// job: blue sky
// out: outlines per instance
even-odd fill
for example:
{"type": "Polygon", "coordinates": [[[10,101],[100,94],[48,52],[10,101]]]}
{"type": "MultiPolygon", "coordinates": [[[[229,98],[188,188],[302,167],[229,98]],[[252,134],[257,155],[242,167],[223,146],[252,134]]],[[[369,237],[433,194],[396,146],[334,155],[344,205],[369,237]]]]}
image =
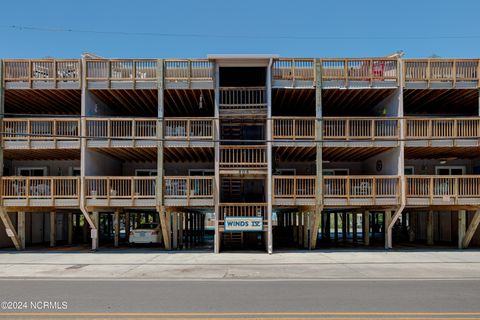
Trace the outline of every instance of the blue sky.
{"type": "Polygon", "coordinates": [[[241,53],[271,53],[289,57],[351,57],[382,56],[403,49],[408,57],[427,57],[433,54],[443,57],[480,57],[480,29],[479,24],[480,0],[405,0],[401,1],[371,0],[278,0],[274,1],[246,0],[233,1],[227,0],[114,0],[84,0],[80,1],[60,0],[43,1],[35,0],[2,1],[0,8],[0,58],[79,57],[82,52],[90,52],[107,57],[143,57],[148,58],[167,57],[204,57],[208,54],[241,53]],[[17,26],[38,27],[42,30],[21,29],[17,26]],[[62,31],[68,29],[73,32],[62,31]]]}

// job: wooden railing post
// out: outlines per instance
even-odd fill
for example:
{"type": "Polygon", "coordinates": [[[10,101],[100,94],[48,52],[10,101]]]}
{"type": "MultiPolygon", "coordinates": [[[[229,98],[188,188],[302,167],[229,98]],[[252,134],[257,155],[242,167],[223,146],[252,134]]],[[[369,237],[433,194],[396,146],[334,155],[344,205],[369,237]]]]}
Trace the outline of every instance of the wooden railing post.
{"type": "Polygon", "coordinates": [[[51,202],[52,206],[55,206],[56,190],[55,191],[56,186],[56,182],[57,180],[52,177],[50,179],[50,192],[51,202]]]}
{"type": "Polygon", "coordinates": [[[431,85],[431,61],[429,58],[427,61],[427,68],[426,73],[427,79],[426,79],[427,81],[427,85],[429,89],[431,85]]]}

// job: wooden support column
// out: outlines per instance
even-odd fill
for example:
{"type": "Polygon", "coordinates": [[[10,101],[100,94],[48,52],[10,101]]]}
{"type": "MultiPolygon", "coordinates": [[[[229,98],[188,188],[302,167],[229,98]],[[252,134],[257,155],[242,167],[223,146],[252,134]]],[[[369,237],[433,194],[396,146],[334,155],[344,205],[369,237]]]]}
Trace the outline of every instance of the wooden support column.
{"type": "Polygon", "coordinates": [[[56,244],[56,213],[57,212],[53,211],[51,212],[50,213],[50,247],[54,247],[56,244]]]}
{"type": "Polygon", "coordinates": [[[427,233],[426,231],[427,239],[427,245],[433,245],[434,243],[433,229],[434,215],[432,210],[429,210],[427,214],[426,223],[427,233]]]}
{"type": "Polygon", "coordinates": [[[73,214],[74,213],[70,212],[68,214],[67,212],[67,217],[68,223],[67,221],[68,227],[68,245],[72,245],[73,243],[73,214]]]}
{"type": "Polygon", "coordinates": [[[297,220],[297,216],[295,212],[293,212],[291,213],[292,223],[292,230],[293,240],[297,245],[298,243],[298,237],[297,220]]]}
{"type": "Polygon", "coordinates": [[[270,60],[267,70],[266,80],[267,86],[266,90],[267,100],[267,118],[266,125],[267,147],[267,243],[267,253],[272,255],[273,251],[273,224],[272,220],[273,202],[272,204],[273,198],[273,188],[272,184],[273,180],[272,178],[273,168],[272,141],[273,137],[272,132],[272,69],[273,59],[270,60]]]}
{"type": "Polygon", "coordinates": [[[11,239],[14,245],[17,250],[22,250],[22,248],[21,243],[15,228],[10,218],[9,214],[5,211],[3,207],[0,206],[0,217],[5,227],[6,232],[7,236],[11,239]]]}
{"type": "Polygon", "coordinates": [[[129,242],[130,228],[130,214],[127,210],[125,213],[124,219],[125,217],[125,232],[126,240],[127,244],[129,242]]]}
{"type": "Polygon", "coordinates": [[[92,216],[92,222],[94,223],[95,227],[95,229],[90,231],[96,233],[94,238],[93,236],[92,238],[92,248],[93,250],[97,250],[99,248],[100,230],[99,226],[100,224],[100,215],[98,211],[94,211],[91,216],[92,216]]]}
{"type": "Polygon", "coordinates": [[[181,213],[179,217],[179,246],[183,248],[184,244],[183,237],[184,231],[183,233],[184,227],[184,220],[185,214],[183,213],[181,213]]]}
{"type": "Polygon", "coordinates": [[[309,248],[308,234],[309,232],[309,212],[303,212],[303,246],[305,249],[309,248]]]}
{"type": "Polygon", "coordinates": [[[370,245],[370,213],[367,209],[364,213],[363,220],[363,237],[365,247],[370,245]]]}
{"type": "Polygon", "coordinates": [[[464,237],[462,245],[462,248],[468,248],[469,245],[477,229],[480,224],[480,210],[476,210],[472,220],[469,225],[464,237]]]}
{"type": "Polygon", "coordinates": [[[347,214],[348,213],[344,212],[342,214],[342,241],[345,242],[346,242],[347,238],[347,214]]]}
{"type": "Polygon", "coordinates": [[[458,248],[461,249],[463,248],[463,243],[465,238],[467,217],[466,215],[466,211],[464,210],[459,210],[458,213],[458,248]]]}
{"type": "Polygon", "coordinates": [[[391,236],[389,233],[389,225],[391,224],[392,220],[392,211],[390,210],[386,210],[384,214],[384,229],[385,247],[387,249],[391,247],[390,245],[389,238],[391,236]]]}
{"type": "MultiPolygon", "coordinates": [[[[215,63],[215,71],[213,76],[214,84],[214,124],[213,128],[214,144],[214,160],[215,178],[213,187],[214,195],[214,211],[215,215],[214,226],[214,253],[219,254],[221,249],[220,218],[224,219],[224,217],[220,217],[220,145],[219,141],[220,137],[220,123],[219,116],[220,94],[219,67],[217,63],[215,63]]],[[[185,228],[187,222],[185,220],[185,228]]]]}
{"type": "Polygon", "coordinates": [[[155,192],[156,196],[156,206],[159,217],[160,224],[162,232],[162,236],[166,249],[170,251],[170,235],[167,236],[164,202],[164,154],[164,103],[164,59],[158,59],[156,67],[157,85],[157,123],[156,127],[157,149],[157,172],[155,192]]]}
{"type": "Polygon", "coordinates": [[[21,249],[23,250],[25,249],[25,245],[26,239],[25,240],[26,234],[25,216],[25,212],[17,212],[17,228],[18,236],[20,243],[21,249]]]}
{"type": "Polygon", "coordinates": [[[116,209],[114,215],[114,247],[118,247],[119,246],[120,234],[120,213],[119,209],[116,209]]]}
{"type": "Polygon", "coordinates": [[[315,206],[314,210],[315,210],[314,214],[312,218],[312,227],[311,234],[310,239],[311,237],[310,244],[310,249],[315,249],[317,245],[318,235],[318,233],[320,226],[321,219],[322,209],[320,206],[315,206]]]}
{"type": "Polygon", "coordinates": [[[176,212],[173,213],[172,226],[173,230],[171,231],[173,232],[172,247],[173,249],[177,249],[178,248],[177,244],[178,236],[178,213],[176,212]]]}
{"type": "Polygon", "coordinates": [[[192,243],[192,226],[191,217],[189,212],[187,212],[185,213],[186,219],[186,230],[185,228],[186,234],[186,247],[190,248],[192,243]]]}
{"type": "MultiPolygon", "coordinates": [[[[315,123],[316,157],[315,162],[316,162],[315,199],[316,208],[320,208],[318,214],[322,216],[323,202],[323,148],[323,143],[321,142],[323,138],[323,123],[322,121],[323,117],[322,94],[322,64],[321,60],[317,58],[314,62],[314,70],[315,74],[314,78],[315,84],[315,123]]],[[[330,239],[330,217],[323,219],[320,216],[320,220],[329,223],[324,223],[324,237],[330,239]]]]}
{"type": "MultiPolygon", "coordinates": [[[[3,70],[3,64],[0,60],[0,127],[3,128],[3,120],[5,112],[5,91],[4,87],[3,70]]],[[[4,146],[0,145],[0,177],[3,176],[4,162],[3,147],[4,146]]]]}
{"type": "Polygon", "coordinates": [[[297,212],[297,225],[298,225],[297,229],[298,243],[301,248],[303,245],[303,212],[297,212]]]}
{"type": "Polygon", "coordinates": [[[167,250],[171,250],[170,232],[170,228],[167,217],[171,214],[165,209],[167,208],[161,208],[157,209],[160,217],[160,221],[163,238],[164,243],[166,251],[167,250]]]}

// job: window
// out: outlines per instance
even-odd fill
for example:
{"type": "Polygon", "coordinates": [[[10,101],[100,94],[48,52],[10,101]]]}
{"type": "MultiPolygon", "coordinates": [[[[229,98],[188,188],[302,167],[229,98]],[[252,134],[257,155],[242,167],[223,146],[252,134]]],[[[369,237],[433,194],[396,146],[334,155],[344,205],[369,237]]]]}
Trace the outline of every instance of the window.
{"type": "Polygon", "coordinates": [[[208,169],[189,169],[188,172],[189,176],[214,176],[214,170],[208,169]]]}
{"type": "Polygon", "coordinates": [[[157,176],[157,170],[155,169],[136,169],[135,172],[135,176],[157,176]]]}
{"type": "Polygon", "coordinates": [[[404,169],[404,174],[407,175],[414,175],[414,166],[405,166],[404,169]]]}
{"type": "Polygon", "coordinates": [[[464,175],[466,170],[465,171],[465,166],[436,166],[435,169],[436,171],[436,175],[464,175]]]}
{"type": "Polygon", "coordinates": [[[22,167],[18,168],[17,172],[19,176],[34,176],[32,177],[39,176],[46,176],[47,174],[47,167],[22,167]]]}
{"type": "Polygon", "coordinates": [[[79,176],[81,175],[81,171],[80,167],[70,167],[69,170],[69,175],[72,176],[79,176]]]}
{"type": "Polygon", "coordinates": [[[349,169],[324,169],[323,171],[323,175],[326,176],[344,176],[349,175],[349,169]]]}
{"type": "Polygon", "coordinates": [[[278,169],[277,171],[279,175],[296,175],[296,169],[278,169]]]}

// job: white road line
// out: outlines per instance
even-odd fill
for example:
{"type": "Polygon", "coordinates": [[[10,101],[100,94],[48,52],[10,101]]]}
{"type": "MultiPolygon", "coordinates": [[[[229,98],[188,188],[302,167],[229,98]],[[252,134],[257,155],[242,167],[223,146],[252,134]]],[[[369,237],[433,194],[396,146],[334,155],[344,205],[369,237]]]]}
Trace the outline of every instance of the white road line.
{"type": "Polygon", "coordinates": [[[387,282],[416,282],[421,281],[425,282],[452,281],[480,281],[480,278],[298,278],[280,278],[276,279],[272,278],[254,278],[247,279],[243,278],[231,279],[209,278],[194,278],[190,279],[186,278],[181,279],[157,278],[66,278],[47,278],[43,277],[39,278],[31,277],[25,277],[13,278],[0,278],[0,282],[3,281],[60,281],[58,282],[67,281],[65,282],[76,281],[80,282],[85,281],[121,282],[353,282],[370,282],[374,281],[387,282]]]}

